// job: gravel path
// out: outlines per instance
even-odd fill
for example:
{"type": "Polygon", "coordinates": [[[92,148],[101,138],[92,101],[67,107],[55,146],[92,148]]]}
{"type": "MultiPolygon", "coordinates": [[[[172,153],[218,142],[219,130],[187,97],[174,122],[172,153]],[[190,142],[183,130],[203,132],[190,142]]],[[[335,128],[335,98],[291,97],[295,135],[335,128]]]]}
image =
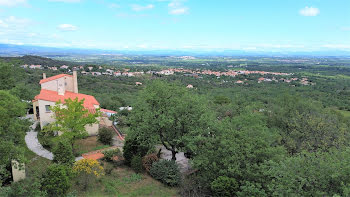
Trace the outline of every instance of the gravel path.
{"type": "Polygon", "coordinates": [[[28,148],[35,153],[40,156],[50,160],[53,160],[53,154],[49,151],[43,148],[42,146],[39,142],[37,137],[38,133],[35,130],[35,128],[38,123],[37,121],[34,121],[33,126],[32,124],[31,128],[29,132],[28,131],[25,137],[25,141],[27,145],[28,148]]]}
{"type": "MultiPolygon", "coordinates": [[[[179,166],[182,173],[185,173],[191,170],[190,164],[189,163],[189,159],[184,156],[184,152],[180,152],[176,154],[176,162],[179,166]]],[[[158,145],[160,146],[156,146],[156,150],[158,151],[160,147],[162,149],[160,158],[162,159],[171,160],[172,156],[172,155],[171,151],[167,150],[164,146],[158,145]]]]}
{"type": "MultiPolygon", "coordinates": [[[[30,131],[26,133],[25,140],[26,143],[28,148],[35,153],[40,156],[50,160],[53,160],[53,153],[45,149],[40,143],[37,137],[38,133],[38,132],[35,131],[36,126],[40,123],[38,121],[34,121],[33,117],[35,117],[32,115],[28,115],[27,114],[26,119],[30,119],[34,122],[32,126],[30,127],[30,131]]],[[[75,161],[76,160],[77,161],[83,158],[84,157],[76,157],[75,161]]]]}

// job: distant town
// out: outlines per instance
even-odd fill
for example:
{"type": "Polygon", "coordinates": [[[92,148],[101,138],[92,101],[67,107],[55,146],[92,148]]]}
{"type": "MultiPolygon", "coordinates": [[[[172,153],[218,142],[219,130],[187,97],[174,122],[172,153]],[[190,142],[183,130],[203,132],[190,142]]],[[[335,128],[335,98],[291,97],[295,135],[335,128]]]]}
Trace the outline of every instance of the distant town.
{"type": "MultiPolygon", "coordinates": [[[[59,70],[70,73],[74,70],[79,71],[82,75],[103,76],[103,75],[110,76],[121,77],[119,76],[132,77],[136,77],[141,76],[146,74],[157,75],[162,75],[167,76],[177,74],[182,74],[187,77],[202,78],[202,76],[214,76],[217,78],[224,76],[235,77],[239,75],[248,75],[255,74],[265,76],[267,75],[272,76],[284,76],[284,78],[268,77],[262,77],[258,78],[257,83],[267,82],[286,82],[284,83],[298,82],[303,85],[313,85],[317,84],[308,80],[308,78],[304,77],[303,78],[293,77],[294,73],[272,72],[260,71],[238,70],[216,71],[211,70],[207,69],[203,70],[199,69],[192,70],[192,69],[177,68],[173,68],[165,69],[158,71],[152,71],[154,70],[132,72],[128,69],[124,69],[104,68],[102,66],[98,66],[96,70],[93,66],[75,66],[71,67],[66,65],[49,67],[40,65],[28,65],[26,64],[21,66],[22,68],[29,69],[49,69],[55,71],[59,70]]],[[[244,84],[247,79],[234,81],[237,84],[244,84]]],[[[232,66],[228,66],[228,68],[232,68],[232,66]]],[[[135,85],[143,85],[139,83],[135,85]]],[[[188,88],[192,88],[190,85],[188,88]]]]}

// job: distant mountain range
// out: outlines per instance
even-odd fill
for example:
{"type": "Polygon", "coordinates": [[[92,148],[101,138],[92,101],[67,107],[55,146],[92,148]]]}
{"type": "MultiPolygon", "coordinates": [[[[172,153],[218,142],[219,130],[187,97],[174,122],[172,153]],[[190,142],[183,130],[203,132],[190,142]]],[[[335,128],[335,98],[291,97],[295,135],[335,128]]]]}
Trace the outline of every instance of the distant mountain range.
{"type": "Polygon", "coordinates": [[[25,45],[0,44],[0,56],[13,56],[34,55],[50,57],[51,56],[59,56],[82,55],[102,55],[106,54],[121,55],[145,55],[168,56],[184,56],[188,55],[193,56],[330,56],[334,57],[335,56],[350,57],[350,51],[333,50],[325,51],[299,52],[292,51],[280,52],[255,51],[233,50],[110,50],[92,49],[70,48],[60,48],[48,47],[25,45]]]}

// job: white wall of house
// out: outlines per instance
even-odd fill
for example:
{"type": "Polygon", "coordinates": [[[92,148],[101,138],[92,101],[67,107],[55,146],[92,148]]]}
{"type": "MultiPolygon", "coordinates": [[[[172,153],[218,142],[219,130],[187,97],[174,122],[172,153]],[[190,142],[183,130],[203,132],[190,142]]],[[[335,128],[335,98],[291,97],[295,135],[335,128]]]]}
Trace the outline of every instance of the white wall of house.
{"type": "Polygon", "coordinates": [[[46,110],[46,106],[54,106],[55,104],[55,102],[48,101],[42,100],[38,100],[39,111],[40,119],[40,125],[42,129],[45,125],[46,125],[55,121],[54,114],[53,112],[49,111],[46,110]]]}
{"type": "Polygon", "coordinates": [[[66,91],[74,92],[74,88],[73,77],[69,77],[65,76],[65,77],[58,78],[58,79],[46,82],[41,84],[41,89],[43,89],[55,91],[57,92],[58,91],[58,87],[64,88],[65,92],[66,91]]]}

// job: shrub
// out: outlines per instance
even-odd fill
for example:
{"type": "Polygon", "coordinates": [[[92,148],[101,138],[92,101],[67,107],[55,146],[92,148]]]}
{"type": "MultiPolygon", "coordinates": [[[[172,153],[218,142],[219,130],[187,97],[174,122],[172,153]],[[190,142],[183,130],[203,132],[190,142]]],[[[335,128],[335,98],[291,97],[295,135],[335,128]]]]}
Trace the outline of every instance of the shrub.
{"type": "Polygon", "coordinates": [[[116,156],[121,157],[122,154],[119,148],[115,148],[117,149],[112,149],[106,150],[102,152],[104,155],[104,159],[107,161],[113,161],[113,158],[116,156]]]}
{"type": "Polygon", "coordinates": [[[101,127],[103,128],[99,129],[98,136],[98,140],[102,143],[107,145],[111,145],[112,143],[112,139],[114,134],[113,130],[110,129],[105,127],[101,127]]]}
{"type": "Polygon", "coordinates": [[[76,162],[73,167],[73,172],[77,174],[78,175],[78,179],[83,187],[84,190],[86,190],[89,184],[98,177],[102,176],[104,175],[103,171],[104,172],[103,168],[98,161],[91,159],[83,159],[76,162]]]}
{"type": "Polygon", "coordinates": [[[41,191],[41,186],[40,181],[36,178],[32,179],[28,178],[25,179],[18,182],[12,183],[10,187],[0,187],[0,196],[3,197],[29,197],[46,196],[46,195],[45,191],[41,191]]]}
{"type": "Polygon", "coordinates": [[[140,156],[136,155],[134,156],[133,157],[131,161],[131,168],[137,173],[139,173],[143,171],[142,160],[140,156]]]}
{"type": "Polygon", "coordinates": [[[129,137],[129,135],[128,135],[125,142],[123,149],[123,155],[125,160],[125,164],[129,166],[131,165],[131,161],[134,155],[138,155],[138,156],[142,157],[146,155],[150,149],[149,147],[143,146],[137,141],[137,137],[129,137]]]}
{"type": "Polygon", "coordinates": [[[218,178],[214,180],[211,184],[211,189],[214,196],[233,196],[237,190],[238,189],[238,185],[237,181],[233,178],[231,178],[224,176],[219,176],[218,178]]]}
{"type": "Polygon", "coordinates": [[[66,166],[55,164],[49,166],[47,170],[44,174],[42,180],[42,187],[44,191],[46,191],[49,196],[64,196],[67,192],[71,186],[71,171],[66,166]]]}
{"type": "Polygon", "coordinates": [[[166,160],[162,160],[154,163],[153,164],[150,170],[150,175],[157,180],[158,180],[167,185],[171,186],[175,186],[180,184],[181,180],[181,174],[179,170],[178,165],[173,161],[166,160]]]}
{"type": "Polygon", "coordinates": [[[53,150],[53,156],[54,154],[53,162],[60,164],[72,166],[75,160],[74,154],[73,153],[71,144],[64,140],[60,140],[53,150]]]}
{"type": "Polygon", "coordinates": [[[143,157],[142,162],[143,168],[148,172],[150,171],[150,167],[151,168],[153,163],[158,161],[159,160],[158,156],[154,153],[147,155],[143,157]]]}
{"type": "MultiPolygon", "coordinates": [[[[48,125],[44,127],[43,130],[39,131],[38,132],[38,138],[41,144],[44,148],[51,149],[53,148],[55,143],[54,143],[55,131],[52,130],[50,125],[48,125]]],[[[40,124],[38,124],[39,126],[39,130],[40,128],[40,124]]]]}

